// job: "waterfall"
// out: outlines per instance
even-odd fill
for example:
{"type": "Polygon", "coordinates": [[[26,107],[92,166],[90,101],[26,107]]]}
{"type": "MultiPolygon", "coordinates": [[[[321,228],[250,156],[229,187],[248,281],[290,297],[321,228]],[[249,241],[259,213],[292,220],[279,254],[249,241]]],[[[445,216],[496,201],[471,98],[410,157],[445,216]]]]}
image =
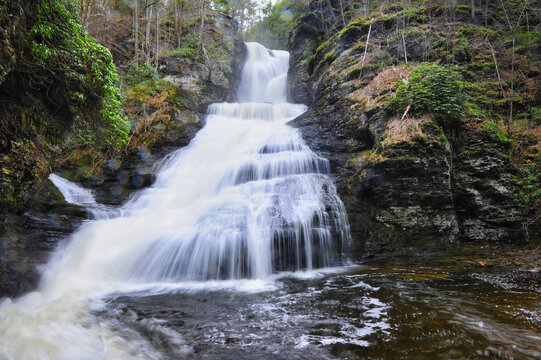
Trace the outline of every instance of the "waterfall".
{"type": "MultiPolygon", "coordinates": [[[[237,96],[241,102],[210,105],[205,125],[188,146],[169,155],[162,163],[153,186],[140,192],[123,206],[113,219],[103,215],[85,224],[72,236],[67,246],[58,250],[44,272],[38,291],[14,302],[6,300],[0,309],[0,358],[56,359],[91,358],[133,358],[133,347],[142,346],[141,340],[115,334],[114,327],[94,321],[89,311],[100,304],[99,297],[138,284],[229,279],[262,279],[277,271],[294,271],[342,264],[344,248],[349,240],[349,229],[344,209],[329,174],[329,162],[310,150],[297,131],[286,123],[306,111],[305,105],[286,103],[286,83],[289,55],[286,51],[271,51],[256,43],[247,43],[248,57],[242,73],[237,96]]],[[[93,198],[79,188],[65,200],[95,207],[93,198]]],[[[55,185],[70,188],[55,177],[55,185]]]]}

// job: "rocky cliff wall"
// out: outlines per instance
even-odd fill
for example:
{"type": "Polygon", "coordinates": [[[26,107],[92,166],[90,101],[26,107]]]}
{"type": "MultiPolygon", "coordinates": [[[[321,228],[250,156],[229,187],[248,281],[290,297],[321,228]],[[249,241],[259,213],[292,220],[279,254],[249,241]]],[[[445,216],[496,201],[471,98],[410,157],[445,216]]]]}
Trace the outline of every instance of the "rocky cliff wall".
{"type": "MultiPolygon", "coordinates": [[[[291,32],[288,46],[291,56],[289,79],[290,100],[310,105],[309,112],[290,123],[298,127],[311,147],[331,160],[340,195],[346,206],[358,255],[366,256],[389,251],[408,249],[438,250],[456,244],[523,243],[539,237],[539,223],[534,220],[540,209],[517,196],[521,189],[516,180],[518,171],[512,160],[513,149],[524,145],[503,135],[490,118],[482,118],[466,114],[458,128],[445,129],[430,116],[394,115],[387,110],[390,99],[394,96],[397,81],[407,81],[412,70],[423,61],[453,64],[460,68],[473,70],[469,83],[481,83],[485,81],[476,59],[487,52],[486,44],[474,35],[464,37],[460,29],[470,28],[472,21],[467,14],[454,13],[455,19],[450,23],[448,9],[440,5],[405,10],[398,6],[369,20],[359,17],[345,27],[330,21],[329,8],[312,1],[291,32]],[[440,39],[446,39],[446,49],[438,48],[440,39]],[[403,45],[407,46],[407,59],[405,64],[403,45]],[[409,27],[401,30],[404,21],[409,27]]],[[[529,161],[537,156],[539,136],[528,134],[529,144],[525,145],[533,154],[529,161]]],[[[525,81],[539,82],[539,73],[533,68],[525,81]]],[[[533,104],[539,104],[540,95],[538,87],[534,96],[533,104]]],[[[339,16],[337,5],[333,11],[339,16]]]]}

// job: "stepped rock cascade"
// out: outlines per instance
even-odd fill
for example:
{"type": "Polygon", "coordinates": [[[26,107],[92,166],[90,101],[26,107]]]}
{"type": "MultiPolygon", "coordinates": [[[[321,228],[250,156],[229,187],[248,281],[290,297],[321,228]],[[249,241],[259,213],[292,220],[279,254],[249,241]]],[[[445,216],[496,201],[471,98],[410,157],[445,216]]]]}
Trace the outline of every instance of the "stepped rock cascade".
{"type": "MultiPolygon", "coordinates": [[[[0,308],[0,358],[14,359],[137,358],[152,358],[151,346],[130,331],[117,334],[119,325],[99,322],[92,316],[92,310],[102,306],[101,298],[108,294],[147,284],[229,279],[263,279],[278,271],[295,271],[343,264],[349,240],[349,228],[344,209],[329,175],[329,162],[311,151],[304,143],[298,131],[285,124],[307,110],[304,105],[286,103],[286,78],[289,54],[283,51],[271,51],[256,43],[247,43],[248,55],[238,92],[239,103],[212,104],[209,108],[206,124],[188,146],[169,155],[158,166],[156,184],[140,192],[117,211],[104,210],[74,233],[66,246],[58,250],[44,272],[39,290],[14,301],[6,299],[0,308]]],[[[51,179],[64,193],[66,200],[95,209],[99,208],[90,194],[54,174],[51,179]]]]}

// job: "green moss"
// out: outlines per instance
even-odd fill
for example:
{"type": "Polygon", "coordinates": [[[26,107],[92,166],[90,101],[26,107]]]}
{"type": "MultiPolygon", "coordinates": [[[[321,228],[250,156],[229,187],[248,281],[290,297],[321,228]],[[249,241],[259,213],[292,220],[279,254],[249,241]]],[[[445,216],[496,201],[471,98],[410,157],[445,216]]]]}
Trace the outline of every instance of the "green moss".
{"type": "Polygon", "coordinates": [[[481,131],[485,132],[492,139],[500,143],[505,144],[509,144],[513,142],[513,140],[509,138],[501,132],[498,126],[495,122],[491,121],[486,121],[482,124],[481,129],[481,131]]]}
{"type": "Polygon", "coordinates": [[[330,63],[334,61],[337,57],[335,53],[333,52],[331,52],[327,54],[326,55],[324,59],[325,62],[329,62],[330,63]]]}
{"type": "Polygon", "coordinates": [[[429,12],[425,6],[421,6],[419,7],[414,7],[406,9],[403,9],[397,12],[391,13],[387,15],[381,16],[375,19],[374,22],[375,23],[385,22],[390,24],[393,22],[404,19],[408,24],[422,24],[428,22],[428,16],[429,12]]]}
{"type": "Polygon", "coordinates": [[[416,135],[412,140],[412,141],[417,143],[422,144],[424,145],[429,143],[429,140],[427,136],[425,135],[416,135]]]}
{"type": "Polygon", "coordinates": [[[357,79],[366,74],[379,71],[382,67],[382,63],[370,63],[363,66],[356,68],[354,68],[349,71],[348,72],[346,76],[346,81],[350,81],[356,79],[357,79]]]}
{"type": "Polygon", "coordinates": [[[536,126],[536,127],[541,125],[541,107],[532,107],[530,110],[530,118],[533,125],[536,126]]]}
{"type": "Polygon", "coordinates": [[[480,39],[489,38],[489,40],[493,40],[499,36],[497,32],[493,30],[483,26],[472,25],[468,25],[459,28],[457,32],[459,36],[463,36],[471,38],[478,38],[480,39]]]}
{"type": "Polygon", "coordinates": [[[459,14],[466,16],[470,16],[471,12],[471,7],[468,5],[463,4],[459,4],[456,8],[456,13],[459,14]]]}
{"type": "Polygon", "coordinates": [[[377,53],[375,54],[373,58],[373,62],[380,64],[384,66],[390,66],[395,64],[396,63],[392,56],[386,51],[381,51],[383,52],[377,53]]]}
{"type": "Polygon", "coordinates": [[[181,46],[180,47],[169,52],[167,56],[172,56],[189,59],[193,61],[197,60],[198,54],[198,50],[200,41],[200,37],[198,32],[193,32],[188,34],[182,38],[181,46]]]}
{"type": "Polygon", "coordinates": [[[467,98],[466,111],[468,118],[481,118],[485,119],[496,118],[506,111],[508,104],[507,99],[503,97],[498,83],[494,81],[472,81],[462,82],[461,86],[467,98]]]}
{"type": "Polygon", "coordinates": [[[325,52],[328,50],[328,49],[332,44],[331,38],[317,47],[315,54],[316,57],[320,56],[325,52]]]}
{"type": "Polygon", "coordinates": [[[361,33],[368,31],[362,27],[349,25],[340,31],[337,36],[338,38],[347,42],[347,41],[351,41],[352,39],[357,40],[358,36],[357,35],[361,33]]]}
{"type": "Polygon", "coordinates": [[[306,64],[308,68],[308,70],[310,74],[312,73],[315,62],[315,54],[314,56],[310,56],[310,57],[306,59],[306,64]]]}
{"type": "Polygon", "coordinates": [[[472,62],[466,65],[466,69],[474,73],[470,75],[472,79],[475,75],[483,74],[486,75],[495,74],[495,64],[491,57],[487,59],[487,58],[482,59],[478,58],[472,60],[472,62]]]}
{"type": "Polygon", "coordinates": [[[518,183],[522,188],[522,195],[524,200],[528,203],[535,202],[539,205],[541,198],[541,153],[538,153],[533,159],[526,162],[520,167],[520,173],[521,177],[518,183]]]}
{"type": "Polygon", "coordinates": [[[308,59],[309,58],[313,56],[316,52],[316,50],[318,47],[319,42],[315,39],[311,39],[307,44],[303,53],[304,58],[308,59]]]}
{"type": "Polygon", "coordinates": [[[433,121],[431,120],[427,120],[421,127],[423,131],[424,131],[430,128],[437,127],[439,126],[433,121]]]}
{"type": "Polygon", "coordinates": [[[137,102],[141,104],[147,102],[148,98],[154,96],[157,92],[161,90],[161,82],[155,69],[148,63],[141,65],[133,64],[123,76],[123,79],[125,86],[123,90],[128,100],[137,102]]]}

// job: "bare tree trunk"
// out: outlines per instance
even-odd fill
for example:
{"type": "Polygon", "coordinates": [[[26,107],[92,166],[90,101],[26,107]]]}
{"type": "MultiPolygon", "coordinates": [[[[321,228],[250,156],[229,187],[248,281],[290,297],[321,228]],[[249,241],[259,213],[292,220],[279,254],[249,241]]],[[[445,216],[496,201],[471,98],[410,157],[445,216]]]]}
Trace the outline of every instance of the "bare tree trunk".
{"type": "Polygon", "coordinates": [[[80,0],[80,16],[83,23],[84,25],[84,14],[86,1],[84,0],[80,0]]]}
{"type": "Polygon", "coordinates": [[[475,18],[475,0],[471,0],[471,17],[473,21],[475,18]]]}
{"type": "Polygon", "coordinates": [[[509,113],[507,125],[507,131],[508,137],[511,133],[511,125],[513,121],[513,107],[515,91],[515,50],[516,34],[514,30],[513,34],[512,43],[512,50],[511,73],[511,91],[509,101],[509,113]]]}
{"type": "Polygon", "coordinates": [[[207,0],[203,0],[202,2],[201,13],[200,12],[201,20],[199,32],[199,47],[201,50],[205,58],[209,73],[208,76],[209,80],[210,79],[212,75],[212,67],[210,63],[210,58],[203,43],[203,33],[206,15],[207,13],[207,0]]]}
{"type": "Polygon", "coordinates": [[[174,0],[174,10],[175,16],[174,14],[175,20],[175,28],[174,33],[176,38],[175,39],[176,43],[176,47],[178,47],[180,46],[179,33],[179,25],[178,16],[179,18],[178,11],[178,5],[177,0],[174,0]]]}
{"type": "Polygon", "coordinates": [[[330,1],[331,0],[326,0],[326,4],[333,21],[333,24],[337,24],[337,22],[338,22],[334,13],[334,10],[330,1]]]}
{"type": "Polygon", "coordinates": [[[154,56],[155,61],[155,65],[156,71],[158,68],[158,64],[160,52],[160,45],[159,47],[160,42],[159,33],[160,29],[159,22],[159,15],[160,9],[157,9],[156,12],[156,30],[155,28],[156,33],[156,37],[155,54],[155,58],[154,56]]]}
{"type": "Polygon", "coordinates": [[[489,26],[488,25],[488,4],[489,0],[486,0],[485,3],[485,12],[484,16],[485,22],[485,27],[489,26]]]}
{"type": "Polygon", "coordinates": [[[151,51],[150,52],[151,44],[151,36],[150,32],[151,28],[152,10],[152,8],[150,8],[145,16],[146,25],[145,36],[145,61],[149,63],[150,63],[151,51]]]}
{"type": "Polygon", "coordinates": [[[503,9],[510,30],[512,34],[512,45],[511,52],[512,56],[511,67],[511,90],[509,98],[509,111],[507,125],[507,133],[509,137],[511,134],[511,127],[513,120],[513,108],[515,89],[515,66],[516,44],[516,33],[521,22],[527,6],[529,0],[525,0],[522,7],[521,13],[515,25],[512,24],[509,13],[506,8],[503,0],[500,0],[500,3],[503,9]]]}
{"type": "Polygon", "coordinates": [[[402,36],[404,51],[404,55],[405,63],[408,63],[407,54],[406,41],[405,43],[404,31],[402,32],[402,36]]]}
{"type": "Polygon", "coordinates": [[[340,7],[340,11],[343,24],[344,27],[348,26],[347,25],[345,18],[344,12],[344,8],[342,0],[340,0],[339,3],[340,7]]]}
{"type": "Polygon", "coordinates": [[[139,62],[139,0],[135,0],[134,11],[134,25],[135,45],[135,52],[134,56],[135,58],[135,63],[138,64],[139,62]]]}
{"type": "MultiPolygon", "coordinates": [[[[407,56],[407,50],[404,32],[405,32],[406,26],[406,20],[405,16],[403,16],[402,21],[402,39],[404,50],[404,55],[405,63],[408,63],[407,56]]],[[[404,8],[405,9],[409,8],[409,1],[403,0],[404,8]]]]}
{"type": "Polygon", "coordinates": [[[367,37],[367,40],[365,45],[365,49],[362,60],[362,66],[364,65],[367,52],[369,41],[371,33],[372,23],[370,23],[369,29],[367,37]]]}
{"type": "Polygon", "coordinates": [[[366,18],[368,16],[370,12],[369,7],[369,2],[368,0],[364,0],[364,14],[366,18]]]}

